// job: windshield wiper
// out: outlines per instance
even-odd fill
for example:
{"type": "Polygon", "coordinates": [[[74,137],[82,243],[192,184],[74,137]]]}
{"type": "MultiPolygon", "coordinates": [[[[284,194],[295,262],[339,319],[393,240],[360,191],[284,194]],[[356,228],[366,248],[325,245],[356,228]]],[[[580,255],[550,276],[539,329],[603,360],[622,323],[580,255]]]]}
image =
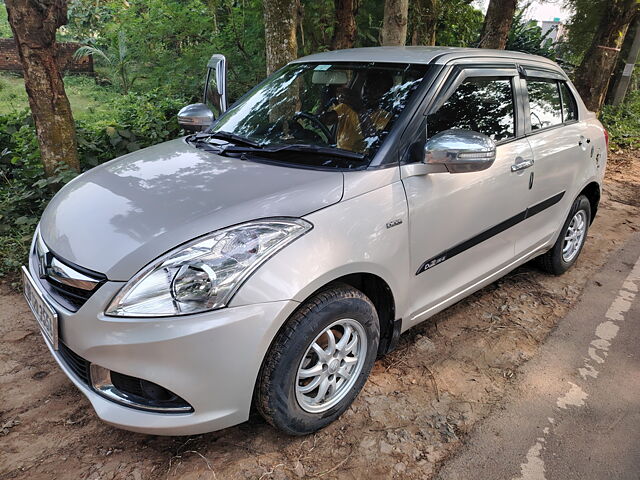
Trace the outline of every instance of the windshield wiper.
{"type": "Polygon", "coordinates": [[[358,160],[364,160],[365,156],[364,154],[343,149],[335,147],[307,144],[277,144],[270,146],[274,152],[281,151],[292,151],[313,153],[330,155],[336,157],[346,158],[358,160]]]}
{"type": "Polygon", "coordinates": [[[245,145],[248,145],[255,148],[260,148],[260,144],[254,141],[240,135],[235,134],[231,132],[223,131],[214,131],[216,132],[202,133],[198,133],[192,138],[196,143],[201,142],[207,139],[214,138],[225,140],[245,145]]]}
{"type": "MultiPolygon", "coordinates": [[[[329,147],[307,144],[273,144],[256,147],[229,145],[215,146],[220,154],[237,154],[248,153],[271,154],[276,154],[280,152],[302,152],[351,159],[360,161],[365,159],[365,155],[359,153],[346,150],[335,147],[329,147]]],[[[209,146],[214,147],[214,145],[209,146]]]]}

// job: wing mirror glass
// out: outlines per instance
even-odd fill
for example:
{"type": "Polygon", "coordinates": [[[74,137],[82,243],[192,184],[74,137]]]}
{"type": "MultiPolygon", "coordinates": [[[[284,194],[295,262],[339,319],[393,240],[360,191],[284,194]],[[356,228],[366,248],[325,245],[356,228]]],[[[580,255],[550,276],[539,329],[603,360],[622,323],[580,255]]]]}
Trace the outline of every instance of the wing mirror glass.
{"type": "Polygon", "coordinates": [[[434,171],[446,171],[453,173],[473,172],[485,170],[492,165],[496,157],[496,145],[494,141],[484,134],[468,130],[456,129],[441,132],[430,138],[425,144],[424,163],[434,168],[434,171]]]}
{"type": "Polygon", "coordinates": [[[214,54],[210,59],[207,65],[207,72],[203,97],[203,102],[189,105],[181,109],[178,113],[178,122],[183,129],[190,132],[195,132],[205,130],[212,124],[214,120],[220,117],[227,109],[226,84],[226,59],[224,55],[218,54],[214,54]]]}

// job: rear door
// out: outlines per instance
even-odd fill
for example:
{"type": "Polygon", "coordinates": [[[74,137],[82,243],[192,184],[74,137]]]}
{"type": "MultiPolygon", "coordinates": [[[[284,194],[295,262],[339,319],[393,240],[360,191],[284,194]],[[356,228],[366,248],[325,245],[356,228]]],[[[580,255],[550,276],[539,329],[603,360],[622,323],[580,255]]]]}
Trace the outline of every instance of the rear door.
{"type": "Polygon", "coordinates": [[[573,200],[572,186],[576,184],[584,161],[588,160],[588,151],[591,147],[591,139],[584,137],[585,126],[578,118],[578,111],[575,99],[570,87],[558,73],[526,69],[526,78],[521,80],[525,102],[526,134],[533,153],[534,164],[530,195],[529,213],[516,242],[516,254],[534,249],[549,242],[563,223],[566,212],[573,200]]]}
{"type": "MultiPolygon", "coordinates": [[[[410,298],[413,302],[411,324],[419,322],[458,294],[462,294],[480,280],[513,262],[516,237],[513,226],[522,221],[527,207],[529,180],[525,169],[514,171],[512,165],[531,161],[532,155],[528,141],[521,134],[516,96],[516,83],[519,79],[517,69],[504,66],[497,68],[471,68],[452,71],[437,97],[436,105],[430,108],[420,131],[429,138],[439,132],[450,129],[469,129],[488,135],[497,142],[497,156],[493,165],[485,171],[466,173],[432,173],[425,175],[411,175],[411,164],[402,166],[403,178],[409,209],[409,225],[412,286],[410,298]]],[[[425,145],[416,138],[416,145],[425,145]]]]}

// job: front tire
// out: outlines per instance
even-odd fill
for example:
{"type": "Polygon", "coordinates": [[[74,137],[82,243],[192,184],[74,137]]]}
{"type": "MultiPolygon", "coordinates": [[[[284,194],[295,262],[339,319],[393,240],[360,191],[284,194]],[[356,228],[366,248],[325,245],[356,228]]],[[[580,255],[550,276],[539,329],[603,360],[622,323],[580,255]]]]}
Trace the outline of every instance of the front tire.
{"type": "Polygon", "coordinates": [[[537,260],[542,269],[549,273],[556,275],[560,275],[566,272],[576,261],[581,251],[587,236],[588,230],[591,220],[591,206],[589,200],[584,195],[580,195],[574,202],[557,240],[551,250],[540,256],[537,260]]]}
{"type": "Polygon", "coordinates": [[[302,305],[291,317],[277,336],[266,357],[258,379],[256,391],[256,408],[269,423],[291,435],[303,435],[315,432],[337,419],[351,404],[365,383],[376,358],[379,339],[379,321],[374,305],[362,292],[344,284],[337,284],[319,292],[302,305]]]}

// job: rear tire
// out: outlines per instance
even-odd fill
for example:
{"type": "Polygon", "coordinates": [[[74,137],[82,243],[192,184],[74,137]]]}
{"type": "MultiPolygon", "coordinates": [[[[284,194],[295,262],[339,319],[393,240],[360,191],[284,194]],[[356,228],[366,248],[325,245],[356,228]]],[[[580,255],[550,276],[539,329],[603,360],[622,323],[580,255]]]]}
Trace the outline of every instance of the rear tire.
{"type": "Polygon", "coordinates": [[[576,261],[581,251],[586,239],[591,219],[591,206],[589,201],[586,196],[580,194],[574,202],[557,240],[552,249],[547,252],[536,259],[536,261],[543,270],[554,275],[560,275],[566,272],[576,261]]]}
{"type": "Polygon", "coordinates": [[[379,339],[379,321],[374,305],[363,293],[345,284],[337,284],[319,292],[297,309],[278,334],[264,360],[257,383],[255,401],[257,409],[270,424],[291,435],[303,435],[312,433],[335,421],[351,404],[365,383],[376,358],[379,339]]]}

